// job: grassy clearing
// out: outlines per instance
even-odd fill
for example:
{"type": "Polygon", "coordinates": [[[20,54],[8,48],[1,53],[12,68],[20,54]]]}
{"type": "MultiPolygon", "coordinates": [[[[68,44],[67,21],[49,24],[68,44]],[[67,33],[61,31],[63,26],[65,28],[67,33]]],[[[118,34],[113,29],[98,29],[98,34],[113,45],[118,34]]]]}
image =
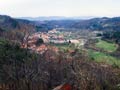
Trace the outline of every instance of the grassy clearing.
{"type": "Polygon", "coordinates": [[[73,44],[66,43],[60,44],[55,44],[53,43],[50,45],[55,46],[58,48],[59,48],[59,50],[65,51],[70,50],[74,50],[75,49],[75,45],[73,44]]]}
{"type": "Polygon", "coordinates": [[[89,55],[91,59],[97,62],[101,62],[112,65],[113,66],[119,67],[120,69],[120,60],[116,58],[109,55],[103,54],[105,53],[97,52],[92,50],[88,50],[89,55]]]}
{"type": "Polygon", "coordinates": [[[111,43],[101,40],[100,39],[98,43],[96,43],[96,47],[104,49],[105,51],[112,52],[116,51],[117,47],[118,46],[114,43],[111,43]]]}

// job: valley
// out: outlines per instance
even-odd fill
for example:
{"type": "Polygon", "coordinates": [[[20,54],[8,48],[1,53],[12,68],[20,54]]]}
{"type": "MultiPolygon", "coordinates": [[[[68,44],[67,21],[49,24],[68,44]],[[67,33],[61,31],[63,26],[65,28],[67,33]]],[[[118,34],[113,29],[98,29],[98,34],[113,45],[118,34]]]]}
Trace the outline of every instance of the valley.
{"type": "Polygon", "coordinates": [[[0,18],[0,90],[119,90],[120,80],[120,35],[119,24],[120,18],[95,18],[87,20],[59,20],[37,21],[32,21],[21,19],[17,19],[7,16],[2,15],[0,18]]]}

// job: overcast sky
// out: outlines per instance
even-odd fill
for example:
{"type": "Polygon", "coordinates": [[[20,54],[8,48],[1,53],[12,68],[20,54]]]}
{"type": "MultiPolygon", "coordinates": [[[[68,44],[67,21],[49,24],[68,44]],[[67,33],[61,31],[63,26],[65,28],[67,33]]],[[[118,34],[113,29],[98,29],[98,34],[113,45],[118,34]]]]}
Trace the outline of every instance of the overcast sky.
{"type": "Polygon", "coordinates": [[[120,16],[120,0],[0,0],[0,14],[11,15],[9,16],[18,17],[30,17],[47,16],[69,16],[67,17],[74,16],[120,16]]]}

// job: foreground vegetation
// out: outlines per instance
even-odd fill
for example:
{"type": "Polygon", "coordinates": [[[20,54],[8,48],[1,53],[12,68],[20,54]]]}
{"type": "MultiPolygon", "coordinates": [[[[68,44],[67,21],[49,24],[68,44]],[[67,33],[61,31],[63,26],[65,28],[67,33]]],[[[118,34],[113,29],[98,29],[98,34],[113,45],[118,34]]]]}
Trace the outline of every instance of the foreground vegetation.
{"type": "MultiPolygon", "coordinates": [[[[6,90],[51,90],[58,86],[60,86],[64,84],[66,84],[72,88],[69,90],[119,90],[119,84],[120,80],[119,77],[120,73],[119,69],[114,69],[110,66],[106,67],[101,66],[101,65],[87,60],[89,59],[84,53],[80,52],[76,52],[76,53],[72,55],[68,53],[60,52],[57,53],[52,50],[47,50],[44,54],[40,55],[36,54],[25,49],[21,49],[18,44],[13,43],[6,40],[0,40],[0,89],[6,90]]],[[[68,89],[64,89],[62,90],[66,90],[68,89]]]]}

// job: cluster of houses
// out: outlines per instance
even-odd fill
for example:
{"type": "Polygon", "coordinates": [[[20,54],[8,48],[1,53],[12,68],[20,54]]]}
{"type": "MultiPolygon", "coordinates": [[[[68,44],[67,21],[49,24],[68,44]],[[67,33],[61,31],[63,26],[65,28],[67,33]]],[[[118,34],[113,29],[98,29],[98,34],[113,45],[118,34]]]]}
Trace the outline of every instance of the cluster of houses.
{"type": "Polygon", "coordinates": [[[58,31],[54,29],[55,30],[52,30],[48,32],[38,32],[30,36],[29,38],[33,40],[32,41],[34,40],[35,42],[35,39],[42,38],[45,44],[46,43],[55,43],[59,44],[66,43],[72,43],[77,44],[75,43],[80,43],[80,40],[74,39],[66,39],[63,33],[62,35],[61,32],[58,31]]]}
{"type": "Polygon", "coordinates": [[[74,39],[66,39],[63,33],[62,35],[61,32],[54,29],[55,30],[52,30],[48,32],[39,32],[35,33],[30,36],[29,37],[27,41],[28,42],[26,42],[22,45],[21,46],[22,48],[26,48],[30,49],[39,53],[39,52],[43,52],[47,50],[48,49],[46,45],[48,43],[53,43],[57,44],[70,43],[82,45],[84,45],[85,41],[84,39],[78,39],[80,40],[74,39]],[[45,44],[42,44],[38,46],[37,47],[36,42],[40,39],[42,39],[44,43],[45,44]]]}

